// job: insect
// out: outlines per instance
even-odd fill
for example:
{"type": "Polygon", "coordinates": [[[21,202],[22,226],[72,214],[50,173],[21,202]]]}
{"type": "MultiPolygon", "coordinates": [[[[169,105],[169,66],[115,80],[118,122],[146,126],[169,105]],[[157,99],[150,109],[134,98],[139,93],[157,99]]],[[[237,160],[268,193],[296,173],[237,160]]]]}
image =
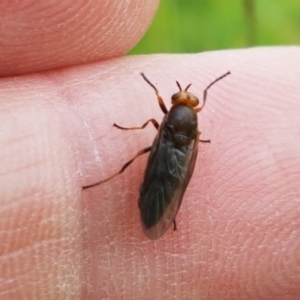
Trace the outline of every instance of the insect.
{"type": "Polygon", "coordinates": [[[125,130],[143,129],[151,122],[158,131],[152,145],[141,150],[116,173],[102,181],[83,187],[85,189],[96,186],[108,181],[120,174],[137,158],[145,153],[150,152],[146,168],[144,174],[144,180],[140,187],[140,193],[138,204],[140,211],[140,217],[144,233],[149,239],[154,240],[160,238],[168,229],[173,223],[173,230],[177,229],[175,218],[180,207],[183,196],[193,173],[198,151],[198,142],[211,142],[208,140],[203,140],[199,139],[201,133],[198,129],[197,114],[204,108],[206,101],[209,88],[222,79],[231,73],[227,72],[210,83],[205,89],[203,93],[203,101],[201,106],[197,107],[199,103],[199,99],[194,95],[188,91],[190,84],[183,90],[178,82],[176,81],[179,91],[171,97],[171,102],[172,106],[168,112],[163,100],[154,84],[141,72],[143,78],[154,90],[156,94],[159,106],[165,115],[161,125],[154,119],[150,119],[140,127],[127,128],[114,124],[115,127],[125,130]]]}

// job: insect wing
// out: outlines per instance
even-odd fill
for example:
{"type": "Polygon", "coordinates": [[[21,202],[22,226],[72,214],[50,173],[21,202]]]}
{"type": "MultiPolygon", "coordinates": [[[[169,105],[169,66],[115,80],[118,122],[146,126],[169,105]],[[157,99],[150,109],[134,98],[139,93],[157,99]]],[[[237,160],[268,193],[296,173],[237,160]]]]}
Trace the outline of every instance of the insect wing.
{"type": "Polygon", "coordinates": [[[160,238],[172,224],[180,207],[184,193],[194,170],[198,149],[198,144],[199,132],[187,148],[185,152],[180,151],[174,147],[167,141],[163,137],[163,124],[153,144],[152,150],[149,157],[147,166],[144,177],[144,181],[141,187],[140,192],[139,206],[140,210],[143,229],[147,237],[152,240],[160,238]]]}

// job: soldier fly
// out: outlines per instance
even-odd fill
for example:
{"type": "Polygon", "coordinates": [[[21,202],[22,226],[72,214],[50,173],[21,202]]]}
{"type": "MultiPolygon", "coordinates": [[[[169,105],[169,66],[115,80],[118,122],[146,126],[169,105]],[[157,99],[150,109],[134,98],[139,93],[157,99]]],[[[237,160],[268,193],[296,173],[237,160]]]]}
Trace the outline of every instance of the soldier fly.
{"type": "Polygon", "coordinates": [[[114,124],[115,127],[124,130],[144,129],[151,122],[158,131],[152,145],[141,150],[116,173],[102,181],[83,187],[85,189],[96,186],[108,181],[120,174],[138,157],[150,151],[150,153],[144,175],[144,180],[140,187],[140,194],[138,202],[143,230],[145,234],[149,239],[154,240],[160,238],[168,229],[173,224],[173,230],[177,229],[175,218],[180,207],[183,196],[193,173],[198,152],[198,142],[210,142],[210,140],[203,140],[199,139],[201,133],[198,129],[197,115],[204,107],[206,102],[208,89],[217,82],[231,73],[227,72],[210,83],[205,89],[203,93],[203,101],[201,106],[197,107],[199,103],[199,99],[193,94],[188,91],[190,84],[183,90],[178,82],[176,81],[179,91],[171,97],[171,102],[172,106],[169,112],[162,98],[159,94],[158,90],[142,72],[141,75],[146,82],[153,88],[156,94],[159,106],[165,115],[161,125],[154,119],[150,119],[140,127],[127,128],[114,124]]]}

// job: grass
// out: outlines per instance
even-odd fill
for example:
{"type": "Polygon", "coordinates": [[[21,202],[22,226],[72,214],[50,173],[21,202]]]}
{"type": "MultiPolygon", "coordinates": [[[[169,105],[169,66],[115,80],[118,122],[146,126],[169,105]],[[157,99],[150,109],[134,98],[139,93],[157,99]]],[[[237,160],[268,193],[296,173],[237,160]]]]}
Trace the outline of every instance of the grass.
{"type": "Polygon", "coordinates": [[[218,49],[239,48],[260,45],[300,44],[300,4],[299,0],[274,1],[270,0],[232,0],[228,1],[220,0],[161,0],[160,6],[153,22],[146,34],[135,48],[131,50],[129,54],[170,53],[190,53],[218,49]]]}

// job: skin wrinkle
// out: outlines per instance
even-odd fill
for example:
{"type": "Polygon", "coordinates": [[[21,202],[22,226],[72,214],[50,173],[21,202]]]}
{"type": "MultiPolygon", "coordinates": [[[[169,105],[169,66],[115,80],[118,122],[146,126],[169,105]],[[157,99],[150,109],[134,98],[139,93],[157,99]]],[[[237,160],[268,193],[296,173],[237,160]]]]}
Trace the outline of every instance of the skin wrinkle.
{"type": "MultiPolygon", "coordinates": [[[[80,119],[81,121],[79,127],[86,129],[85,131],[91,142],[96,142],[92,137],[92,132],[90,129],[89,122],[87,122],[86,116],[82,112],[81,108],[78,102],[72,97],[73,95],[68,91],[72,90],[73,82],[71,86],[63,86],[63,88],[55,78],[51,77],[51,79],[59,88],[59,92],[62,100],[63,99],[67,98],[68,102],[67,103],[67,107],[71,106],[76,113],[71,117],[78,118],[78,125],[80,119]]],[[[77,163],[76,173],[80,179],[83,175],[83,167],[82,169],[83,164],[80,159],[80,155],[78,151],[79,146],[76,140],[76,130],[72,128],[72,132],[69,133],[69,137],[73,148],[77,163]]],[[[65,110],[62,105],[58,105],[54,103],[55,108],[57,112],[61,115],[63,120],[68,120],[70,117],[69,110],[65,110]]],[[[99,155],[97,156],[98,151],[95,145],[95,157],[100,159],[99,155]]],[[[66,123],[66,127],[69,127],[67,121],[66,123]]]]}
{"type": "Polygon", "coordinates": [[[24,172],[24,170],[39,166],[44,165],[42,164],[46,162],[41,160],[39,161],[35,161],[33,164],[23,165],[19,167],[13,168],[15,169],[10,169],[9,172],[5,172],[5,173],[0,172],[0,176],[9,175],[13,173],[15,173],[23,170],[24,172]]]}

